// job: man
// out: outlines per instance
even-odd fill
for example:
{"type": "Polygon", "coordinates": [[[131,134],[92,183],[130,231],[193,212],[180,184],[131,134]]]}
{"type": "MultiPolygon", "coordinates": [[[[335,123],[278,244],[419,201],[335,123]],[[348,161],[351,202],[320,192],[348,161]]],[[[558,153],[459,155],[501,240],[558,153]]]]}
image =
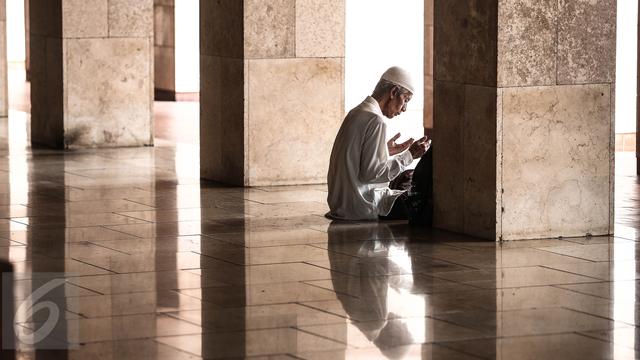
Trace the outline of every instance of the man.
{"type": "Polygon", "coordinates": [[[425,154],[430,144],[425,136],[417,141],[410,139],[400,145],[395,142],[401,135],[397,134],[390,140],[386,142],[386,125],[383,117],[392,118],[403,113],[414,92],[414,87],[408,72],[398,67],[391,67],[382,75],[372,95],[367,97],[362,103],[350,111],[344,120],[338,133],[332,150],[328,175],[328,202],[330,209],[328,217],[341,220],[376,220],[380,218],[406,219],[410,216],[407,203],[408,199],[404,191],[391,189],[388,183],[399,177],[412,162],[425,154]]]}

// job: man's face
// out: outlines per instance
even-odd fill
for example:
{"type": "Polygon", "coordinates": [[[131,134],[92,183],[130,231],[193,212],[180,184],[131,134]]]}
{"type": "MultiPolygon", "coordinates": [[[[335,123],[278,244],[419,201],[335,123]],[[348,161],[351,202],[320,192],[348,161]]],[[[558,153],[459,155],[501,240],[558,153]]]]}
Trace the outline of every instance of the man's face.
{"type": "Polygon", "coordinates": [[[391,97],[387,103],[387,105],[382,113],[389,118],[392,118],[399,115],[406,110],[408,102],[411,100],[412,96],[411,92],[404,91],[396,88],[391,91],[391,97]]]}

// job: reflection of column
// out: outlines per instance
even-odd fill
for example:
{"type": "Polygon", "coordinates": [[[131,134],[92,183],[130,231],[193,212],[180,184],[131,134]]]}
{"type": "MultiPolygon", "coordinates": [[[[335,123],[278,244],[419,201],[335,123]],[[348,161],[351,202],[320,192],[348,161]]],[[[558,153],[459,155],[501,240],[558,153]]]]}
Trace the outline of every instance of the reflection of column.
{"type": "MultiPolygon", "coordinates": [[[[45,208],[57,216],[61,217],[60,225],[48,227],[36,226],[29,226],[27,232],[27,260],[31,261],[31,275],[39,273],[53,273],[66,274],[67,242],[65,220],[67,212],[64,200],[54,202],[27,196],[26,205],[34,209],[41,209],[45,208]]],[[[56,324],[51,336],[46,337],[43,341],[36,344],[36,359],[65,359],[68,354],[67,349],[60,349],[61,345],[69,341],[77,341],[77,339],[69,339],[68,325],[66,319],[67,300],[65,292],[65,286],[58,286],[46,294],[45,300],[48,297],[53,298],[60,311],[60,317],[56,324]]],[[[65,199],[64,177],[65,171],[65,163],[59,161],[49,165],[51,171],[46,174],[58,174],[64,182],[56,186],[46,185],[51,181],[51,177],[37,171],[29,171],[27,184],[32,186],[27,190],[37,193],[46,193],[50,198],[65,199]]],[[[41,287],[51,280],[51,276],[32,276],[31,285],[32,291],[41,287]]],[[[44,319],[35,317],[34,321],[42,323],[44,319]]],[[[50,315],[48,314],[35,313],[41,317],[50,315]]],[[[37,160],[33,160],[32,166],[37,166],[37,160]]],[[[19,160],[26,163],[27,159],[19,159],[19,160]]]]}
{"type": "Polygon", "coordinates": [[[438,149],[434,155],[434,223],[437,227],[491,239],[509,239],[610,234],[612,228],[612,172],[613,144],[612,93],[615,71],[615,1],[547,0],[488,1],[458,2],[435,0],[435,52],[434,139],[438,149]],[[590,31],[584,32],[584,24],[590,24],[590,31]]]}
{"type": "Polygon", "coordinates": [[[153,67],[152,43],[153,5],[152,0],[92,0],[90,7],[85,0],[30,0],[31,82],[32,115],[31,126],[32,143],[59,148],[130,146],[140,146],[152,143],[153,67]]]}
{"type": "Polygon", "coordinates": [[[424,3],[424,65],[424,122],[425,134],[431,136],[433,129],[433,50],[434,12],[434,0],[425,0],[424,3]]]}
{"type": "MultiPolygon", "coordinates": [[[[220,261],[216,266],[207,266],[200,269],[201,279],[202,297],[201,320],[203,324],[207,324],[213,329],[228,328],[230,324],[239,326],[234,331],[233,340],[227,343],[221,343],[215,331],[203,331],[201,338],[201,358],[219,358],[223,354],[227,354],[231,357],[241,358],[249,354],[246,331],[248,296],[247,266],[239,266],[220,261]],[[221,299],[227,299],[225,306],[233,307],[231,322],[229,314],[212,304],[216,304],[221,299]],[[234,285],[228,289],[207,287],[217,282],[225,282],[234,285]],[[229,301],[234,298],[235,302],[229,301]]],[[[248,246],[247,241],[245,218],[233,221],[234,231],[245,236],[244,246],[248,246]]],[[[201,205],[211,203],[211,193],[201,192],[201,205]]],[[[245,259],[245,247],[241,247],[234,255],[238,259],[245,259]]],[[[210,262],[211,258],[201,254],[202,264],[210,262]]],[[[202,206],[201,219],[207,219],[206,207],[202,206]]],[[[244,201],[239,209],[234,207],[234,211],[244,212],[244,201]]],[[[207,244],[203,242],[201,246],[205,248],[207,244]]],[[[205,254],[208,251],[200,251],[205,254]]],[[[279,338],[273,341],[281,341],[279,338]]]]}
{"type": "Polygon", "coordinates": [[[4,117],[8,116],[9,105],[8,98],[8,74],[7,55],[8,57],[7,48],[7,33],[6,10],[6,0],[0,0],[0,117],[4,117]]]}
{"type": "Polygon", "coordinates": [[[215,1],[201,0],[201,121],[200,125],[201,177],[238,185],[280,185],[298,183],[319,183],[325,181],[328,158],[335,135],[343,116],[344,36],[344,0],[313,1],[309,0],[227,0],[215,1]],[[313,151],[292,151],[292,149],[313,149],[313,151]]]}

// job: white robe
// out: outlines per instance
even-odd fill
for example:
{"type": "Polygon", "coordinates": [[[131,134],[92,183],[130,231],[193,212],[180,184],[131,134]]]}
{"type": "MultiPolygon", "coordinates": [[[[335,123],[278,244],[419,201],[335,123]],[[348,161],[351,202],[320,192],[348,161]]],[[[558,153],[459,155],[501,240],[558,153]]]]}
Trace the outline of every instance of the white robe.
{"type": "Polygon", "coordinates": [[[353,220],[374,220],[389,214],[396,199],[403,191],[389,189],[389,182],[403,172],[413,161],[412,155],[407,151],[392,157],[389,156],[386,141],[386,125],[384,121],[384,116],[377,101],[369,96],[359,105],[348,113],[343,122],[335,140],[332,150],[328,174],[328,204],[330,208],[329,216],[336,219],[353,220]]]}

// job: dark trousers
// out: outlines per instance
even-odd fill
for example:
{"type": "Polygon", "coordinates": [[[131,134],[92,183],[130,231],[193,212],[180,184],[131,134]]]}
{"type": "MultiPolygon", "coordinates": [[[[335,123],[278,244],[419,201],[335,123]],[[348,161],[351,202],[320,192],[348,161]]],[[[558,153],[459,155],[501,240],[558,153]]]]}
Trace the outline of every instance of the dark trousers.
{"type": "Polygon", "coordinates": [[[411,225],[420,226],[431,226],[432,222],[433,206],[433,145],[422,157],[414,170],[406,170],[390,183],[390,188],[398,190],[406,190],[406,192],[396,199],[390,213],[386,216],[381,216],[379,220],[409,220],[411,225]]]}

